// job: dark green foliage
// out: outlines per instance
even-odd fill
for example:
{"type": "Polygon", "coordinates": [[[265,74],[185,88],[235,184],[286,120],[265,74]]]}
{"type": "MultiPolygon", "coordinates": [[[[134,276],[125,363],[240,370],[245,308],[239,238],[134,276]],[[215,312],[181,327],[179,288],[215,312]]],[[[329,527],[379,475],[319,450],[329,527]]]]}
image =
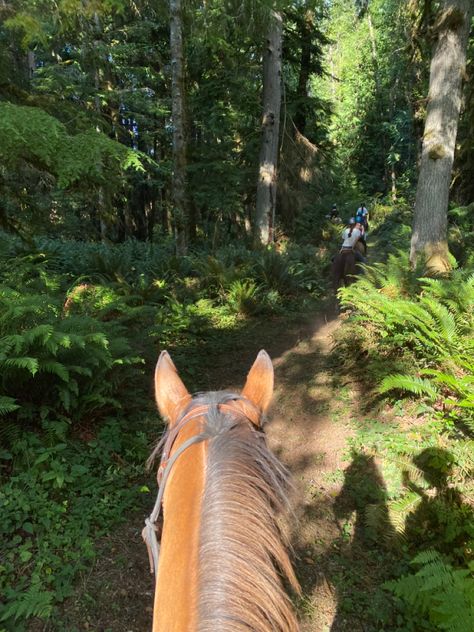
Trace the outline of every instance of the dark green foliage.
{"type": "Polygon", "coordinates": [[[473,267],[474,263],[474,259],[471,247],[474,237],[474,203],[470,205],[451,209],[448,214],[448,219],[449,223],[448,234],[450,251],[457,261],[459,265],[473,267]]]}
{"type": "Polygon", "coordinates": [[[88,315],[74,316],[65,307],[65,298],[59,290],[59,277],[49,277],[45,265],[25,258],[10,260],[12,273],[6,273],[0,288],[0,337],[2,342],[0,356],[2,378],[0,395],[12,404],[22,403],[16,413],[17,419],[36,424],[47,419],[66,419],[70,424],[87,417],[91,419],[100,416],[109,406],[120,407],[116,395],[131,378],[135,369],[130,369],[141,360],[134,355],[123,331],[116,324],[102,322],[88,315]],[[28,276],[30,288],[24,286],[22,294],[11,286],[28,276]]]}
{"type": "Polygon", "coordinates": [[[67,438],[68,426],[65,422],[53,421],[45,423],[43,438],[20,430],[9,452],[1,450],[0,471],[3,480],[0,495],[2,554],[0,625],[2,629],[20,631],[28,629],[25,624],[32,616],[46,619],[51,615],[56,604],[72,594],[74,579],[78,572],[86,568],[94,557],[94,538],[107,532],[112,525],[124,520],[128,510],[138,504],[140,493],[138,481],[143,479],[143,463],[147,456],[149,440],[142,427],[130,432],[128,422],[109,419],[98,431],[90,431],[87,442],[67,438]]]}
{"type": "MultiPolygon", "coordinates": [[[[4,140],[0,149],[2,164],[0,178],[4,199],[0,219],[4,228],[23,228],[44,225],[47,209],[44,204],[50,203],[56,187],[62,189],[86,184],[90,188],[118,186],[121,177],[128,168],[143,169],[137,153],[111,140],[107,136],[92,129],[70,136],[61,122],[39,108],[27,107],[4,102],[0,104],[0,134],[4,140]],[[37,203],[33,192],[21,186],[24,178],[28,180],[33,176],[41,182],[40,189],[45,195],[44,200],[37,203]],[[37,213],[25,215],[23,209],[29,207],[37,213]],[[15,172],[15,180],[10,175],[11,171],[15,172]]],[[[57,217],[55,222],[62,223],[62,219],[57,217]]]]}

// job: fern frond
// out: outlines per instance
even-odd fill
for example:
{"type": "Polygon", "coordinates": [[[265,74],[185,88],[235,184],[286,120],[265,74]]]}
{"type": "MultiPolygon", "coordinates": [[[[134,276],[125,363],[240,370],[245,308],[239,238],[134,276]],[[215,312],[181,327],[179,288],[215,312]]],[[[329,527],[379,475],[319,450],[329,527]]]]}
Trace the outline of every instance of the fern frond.
{"type": "Polygon", "coordinates": [[[396,389],[409,392],[419,396],[425,395],[434,399],[438,396],[438,392],[436,388],[429,380],[425,380],[421,378],[400,374],[386,376],[377,390],[381,394],[396,389]]]}
{"type": "Polygon", "coordinates": [[[14,398],[6,396],[0,396],[0,415],[5,415],[16,410],[20,407],[16,402],[14,398]]]}
{"type": "Polygon", "coordinates": [[[56,361],[49,360],[47,361],[41,361],[39,368],[39,372],[45,372],[53,374],[57,376],[62,380],[67,383],[70,379],[69,372],[66,366],[56,361]]]}
{"type": "Polygon", "coordinates": [[[420,495],[413,491],[407,491],[402,498],[388,502],[388,512],[391,523],[399,534],[404,535],[407,517],[414,512],[415,512],[422,500],[420,495]]]}
{"type": "Polygon", "coordinates": [[[0,365],[5,368],[24,369],[28,370],[33,377],[37,372],[39,367],[39,363],[36,358],[28,357],[11,357],[0,360],[0,365]]]}

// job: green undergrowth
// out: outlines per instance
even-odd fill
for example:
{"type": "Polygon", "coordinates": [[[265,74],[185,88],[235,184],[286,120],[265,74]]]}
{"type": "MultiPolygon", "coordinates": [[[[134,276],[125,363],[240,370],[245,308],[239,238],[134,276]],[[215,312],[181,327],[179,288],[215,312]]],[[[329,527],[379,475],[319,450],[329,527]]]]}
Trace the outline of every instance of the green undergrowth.
{"type": "Polygon", "coordinates": [[[144,484],[144,462],[149,452],[151,436],[157,436],[158,422],[142,420],[141,426],[131,430],[127,419],[111,418],[103,421],[99,428],[83,430],[82,437],[70,437],[65,422],[53,421],[43,424],[42,433],[21,432],[10,450],[2,450],[1,459],[2,486],[0,492],[2,552],[0,570],[0,588],[3,600],[0,610],[0,630],[28,630],[27,621],[32,617],[47,619],[52,615],[57,604],[73,594],[75,576],[89,567],[95,556],[94,540],[126,519],[129,511],[140,504],[140,495],[149,490],[144,484]]]}
{"type": "Polygon", "coordinates": [[[350,312],[337,335],[336,352],[341,372],[354,382],[360,393],[360,409],[368,415],[356,424],[357,432],[351,442],[350,465],[344,474],[358,511],[364,537],[372,541],[388,565],[373,593],[388,604],[384,619],[376,623],[384,629],[422,631],[447,630],[455,632],[472,628],[474,609],[474,512],[472,500],[474,493],[474,365],[472,361],[474,346],[474,273],[467,267],[454,270],[448,277],[436,279],[422,277],[418,270],[411,271],[405,253],[390,254],[386,263],[368,267],[359,282],[340,291],[342,307],[350,312]],[[350,476],[351,469],[359,474],[350,476]]]}
{"type": "Polygon", "coordinates": [[[161,429],[150,392],[154,364],[161,350],[169,349],[191,391],[205,386],[206,363],[213,357],[224,358],[246,339],[250,342],[260,319],[289,319],[314,305],[324,293],[326,256],[313,247],[284,242],[276,249],[251,252],[242,247],[228,246],[211,254],[197,251],[185,257],[175,257],[168,240],[152,245],[131,241],[114,246],[42,238],[30,245],[9,236],[0,235],[0,499],[2,552],[0,558],[0,630],[27,630],[31,619],[45,620],[55,616],[57,606],[72,594],[76,577],[90,566],[95,556],[94,542],[115,527],[143,499],[146,458],[161,429]]]}

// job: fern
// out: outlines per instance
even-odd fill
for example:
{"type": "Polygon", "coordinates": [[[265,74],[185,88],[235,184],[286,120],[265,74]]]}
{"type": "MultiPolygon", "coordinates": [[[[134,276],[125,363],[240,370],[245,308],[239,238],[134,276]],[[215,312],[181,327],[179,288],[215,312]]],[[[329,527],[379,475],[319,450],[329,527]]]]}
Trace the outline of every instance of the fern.
{"type": "Polygon", "coordinates": [[[451,277],[446,279],[417,279],[404,268],[406,257],[398,262],[391,257],[387,263],[369,267],[365,278],[339,292],[344,305],[356,311],[351,321],[362,325],[366,331],[364,345],[371,343],[373,349],[367,348],[369,356],[396,357],[405,356],[412,367],[412,371],[383,376],[377,390],[381,395],[396,390],[427,399],[430,404],[442,404],[445,415],[454,420],[461,420],[468,427],[474,430],[474,364],[472,360],[474,349],[474,275],[465,271],[454,271],[451,277]]]}
{"type": "Polygon", "coordinates": [[[474,629],[474,566],[460,569],[455,569],[449,564],[444,561],[440,554],[432,550],[428,550],[417,555],[412,561],[412,565],[421,567],[415,574],[404,576],[394,581],[389,582],[384,585],[404,602],[414,617],[423,619],[437,630],[443,630],[449,632],[463,632],[474,629]]]}
{"type": "Polygon", "coordinates": [[[227,294],[227,299],[230,306],[234,311],[244,315],[251,315],[256,313],[259,309],[258,294],[259,289],[253,281],[249,280],[240,281],[238,280],[231,284],[227,294]]]}
{"type": "Polygon", "coordinates": [[[409,392],[419,396],[425,395],[434,399],[437,397],[438,393],[437,389],[433,386],[429,380],[424,380],[420,378],[407,376],[407,375],[396,374],[387,376],[382,382],[377,391],[382,394],[394,389],[396,389],[409,392]]]}
{"type": "Polygon", "coordinates": [[[17,404],[14,398],[5,396],[0,396],[0,415],[5,415],[14,411],[19,408],[19,404],[17,404]]]}
{"type": "Polygon", "coordinates": [[[7,621],[12,620],[16,622],[21,619],[27,619],[31,617],[47,618],[51,615],[53,604],[53,599],[54,595],[48,591],[42,590],[34,584],[19,597],[6,606],[1,614],[0,621],[7,621]]]}
{"type": "Polygon", "coordinates": [[[403,536],[405,531],[407,517],[415,512],[419,506],[422,500],[421,496],[417,493],[413,491],[407,491],[402,497],[396,500],[389,502],[388,507],[388,513],[392,524],[398,533],[403,536]]]}
{"type": "Polygon", "coordinates": [[[72,316],[64,318],[59,307],[61,302],[53,297],[45,298],[30,292],[20,293],[5,285],[0,285],[0,366],[2,381],[0,388],[1,414],[16,415],[18,419],[27,418],[36,422],[53,416],[75,421],[93,413],[97,416],[101,409],[117,405],[116,391],[121,388],[127,372],[134,371],[132,367],[141,361],[132,353],[120,327],[112,323],[103,323],[88,316],[72,316]]]}

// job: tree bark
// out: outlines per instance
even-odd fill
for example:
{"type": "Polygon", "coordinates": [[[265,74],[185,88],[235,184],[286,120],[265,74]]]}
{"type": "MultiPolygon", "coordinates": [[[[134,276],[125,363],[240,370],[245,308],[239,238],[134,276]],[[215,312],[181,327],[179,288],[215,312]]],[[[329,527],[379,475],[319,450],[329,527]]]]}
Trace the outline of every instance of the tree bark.
{"type": "Polygon", "coordinates": [[[254,237],[257,244],[265,245],[270,243],[273,237],[277,184],[277,168],[279,144],[280,111],[281,103],[281,60],[282,38],[282,17],[278,12],[272,10],[269,23],[263,62],[263,100],[262,141],[259,162],[259,174],[257,188],[256,208],[254,224],[254,237]]]}
{"type": "Polygon", "coordinates": [[[187,142],[186,119],[185,84],[185,74],[183,40],[183,13],[181,0],[170,0],[170,40],[172,79],[172,111],[173,133],[173,168],[172,183],[174,211],[173,215],[177,254],[185,254],[187,250],[187,234],[189,219],[189,204],[187,188],[187,142]]]}
{"type": "Polygon", "coordinates": [[[462,94],[462,81],[466,64],[466,54],[472,11],[472,0],[444,0],[434,30],[436,35],[431,62],[427,112],[424,131],[411,242],[410,261],[414,267],[421,254],[425,259],[427,272],[431,274],[441,274],[450,270],[450,261],[447,239],[447,217],[449,193],[462,94]]]}

